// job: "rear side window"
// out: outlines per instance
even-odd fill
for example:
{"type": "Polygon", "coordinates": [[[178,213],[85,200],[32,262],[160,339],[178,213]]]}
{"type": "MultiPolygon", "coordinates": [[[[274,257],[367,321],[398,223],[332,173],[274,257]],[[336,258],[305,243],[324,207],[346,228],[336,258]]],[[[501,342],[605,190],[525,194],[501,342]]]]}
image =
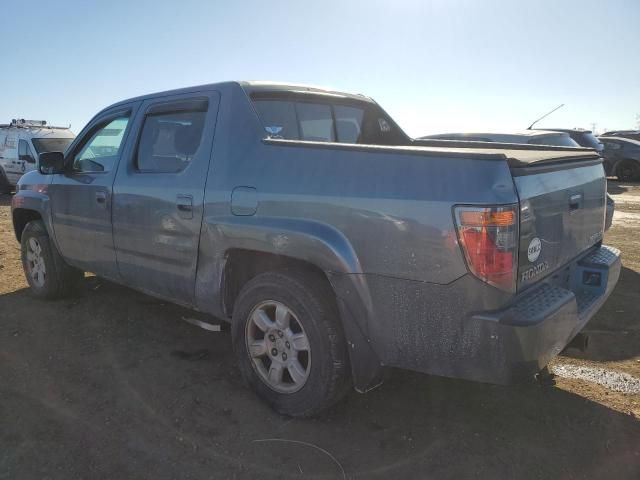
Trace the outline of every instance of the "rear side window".
{"type": "Polygon", "coordinates": [[[185,111],[164,111],[157,113],[151,113],[146,115],[139,141],[136,159],[137,169],[142,172],[165,173],[176,173],[185,169],[196,154],[201,144],[206,113],[206,109],[185,111]]]}

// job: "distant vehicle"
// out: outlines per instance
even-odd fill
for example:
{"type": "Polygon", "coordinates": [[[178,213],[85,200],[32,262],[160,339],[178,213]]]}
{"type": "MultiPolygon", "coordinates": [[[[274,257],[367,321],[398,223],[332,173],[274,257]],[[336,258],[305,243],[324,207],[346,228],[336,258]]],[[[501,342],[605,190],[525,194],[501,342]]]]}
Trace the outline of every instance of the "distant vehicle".
{"type": "Polygon", "coordinates": [[[606,173],[617,177],[622,181],[631,181],[640,179],[640,141],[619,137],[600,136],[598,140],[604,144],[604,165],[606,173]]]}
{"type": "Polygon", "coordinates": [[[0,124],[0,193],[9,193],[25,173],[37,169],[39,156],[42,152],[57,151],[64,151],[75,137],[68,127],[49,126],[44,120],[34,120],[14,119],[8,124],[0,124]]]}
{"type": "Polygon", "coordinates": [[[607,137],[619,137],[626,138],[638,141],[640,141],[640,130],[619,130],[615,131],[606,132],[600,136],[607,137]]]}
{"type": "Polygon", "coordinates": [[[551,131],[567,133],[578,145],[584,147],[588,148],[592,148],[602,154],[604,147],[601,142],[599,142],[596,136],[590,130],[576,129],[550,128],[542,129],[546,131],[551,131]]]}
{"type": "Polygon", "coordinates": [[[239,373],[259,396],[281,413],[294,416],[313,416],[342,398],[351,384],[364,393],[382,382],[384,366],[485,382],[508,383],[532,377],[575,338],[614,289],[621,269],[620,251],[602,244],[605,223],[606,181],[600,156],[590,149],[553,146],[431,141],[442,145],[432,148],[411,138],[369,97],[302,86],[249,82],[230,82],[147,95],[117,103],[97,114],[66,151],[42,154],[39,169],[23,177],[12,201],[12,218],[27,280],[35,297],[52,298],[75,292],[86,271],[229,322],[239,373]]]}
{"type": "Polygon", "coordinates": [[[510,133],[450,133],[430,135],[420,137],[420,139],[428,140],[430,139],[485,142],[505,143],[516,144],[528,144],[558,146],[569,147],[579,147],[578,143],[574,141],[568,133],[554,131],[538,130],[524,130],[510,133]]]}

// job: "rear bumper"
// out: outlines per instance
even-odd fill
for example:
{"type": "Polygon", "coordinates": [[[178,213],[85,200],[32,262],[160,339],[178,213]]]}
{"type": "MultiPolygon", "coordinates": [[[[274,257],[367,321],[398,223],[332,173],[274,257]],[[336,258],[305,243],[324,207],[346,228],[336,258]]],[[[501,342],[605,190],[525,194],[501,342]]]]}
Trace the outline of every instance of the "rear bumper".
{"type": "Polygon", "coordinates": [[[473,315],[467,320],[475,324],[482,334],[477,337],[482,346],[476,349],[477,356],[472,379],[503,384],[512,383],[531,376],[542,369],[552,358],[559,354],[595,314],[611,293],[619,278],[621,266],[620,251],[612,247],[602,246],[595,251],[568,266],[562,286],[549,281],[536,286],[520,295],[514,304],[505,310],[473,315]]]}
{"type": "Polygon", "coordinates": [[[354,377],[359,390],[364,391],[379,382],[379,366],[384,365],[436,375],[499,384],[513,383],[529,378],[540,370],[571,341],[603,304],[617,283],[621,270],[620,252],[614,248],[603,246],[566,265],[563,269],[513,298],[511,294],[496,289],[470,275],[466,275],[448,285],[433,284],[374,275],[339,275],[331,278],[337,294],[349,343],[354,377]],[[586,285],[584,280],[590,280],[591,285],[586,285]]]}

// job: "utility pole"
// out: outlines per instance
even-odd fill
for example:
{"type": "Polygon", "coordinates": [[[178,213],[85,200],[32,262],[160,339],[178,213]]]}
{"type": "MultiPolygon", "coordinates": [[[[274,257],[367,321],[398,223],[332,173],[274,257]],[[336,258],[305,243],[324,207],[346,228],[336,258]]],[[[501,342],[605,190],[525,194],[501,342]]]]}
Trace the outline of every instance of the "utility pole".
{"type": "Polygon", "coordinates": [[[592,122],[591,125],[591,130],[593,134],[596,134],[596,128],[597,124],[594,122],[592,122]]]}

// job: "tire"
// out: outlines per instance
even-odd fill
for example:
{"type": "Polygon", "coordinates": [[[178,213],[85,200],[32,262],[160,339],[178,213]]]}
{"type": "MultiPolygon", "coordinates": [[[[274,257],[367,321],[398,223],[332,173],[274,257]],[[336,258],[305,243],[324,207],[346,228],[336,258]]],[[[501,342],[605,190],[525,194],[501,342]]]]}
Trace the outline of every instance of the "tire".
{"type": "Polygon", "coordinates": [[[60,298],[66,296],[78,288],[84,276],[83,272],[66,264],[51,241],[44,225],[39,219],[28,223],[23,230],[21,238],[21,257],[26,278],[33,295],[39,298],[48,299],[60,298]]]}
{"type": "Polygon", "coordinates": [[[348,392],[351,380],[346,344],[333,292],[324,278],[314,273],[290,271],[264,273],[255,277],[244,286],[235,302],[232,321],[232,336],[234,350],[243,379],[257,395],[279,413],[294,417],[307,417],[315,415],[335,404],[348,392]],[[277,318],[283,319],[278,324],[277,318]]]}
{"type": "Polygon", "coordinates": [[[628,159],[619,162],[616,166],[616,175],[620,181],[632,181],[637,180],[640,175],[640,165],[637,161],[628,159]]]}

